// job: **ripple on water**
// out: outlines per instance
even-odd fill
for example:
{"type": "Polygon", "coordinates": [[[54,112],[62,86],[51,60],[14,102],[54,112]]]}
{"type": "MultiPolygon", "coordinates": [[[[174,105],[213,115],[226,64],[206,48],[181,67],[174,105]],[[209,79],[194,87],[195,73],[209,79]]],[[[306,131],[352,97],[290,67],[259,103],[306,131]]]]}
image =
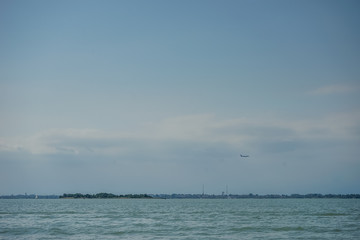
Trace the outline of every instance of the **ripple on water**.
{"type": "Polygon", "coordinates": [[[176,200],[158,200],[154,199],[137,201],[115,200],[57,200],[35,201],[28,200],[20,201],[0,201],[0,239],[137,239],[177,239],[181,240],[190,239],[297,239],[356,239],[360,234],[359,218],[360,214],[360,201],[329,201],[325,199],[315,201],[306,199],[298,200],[176,200]]]}

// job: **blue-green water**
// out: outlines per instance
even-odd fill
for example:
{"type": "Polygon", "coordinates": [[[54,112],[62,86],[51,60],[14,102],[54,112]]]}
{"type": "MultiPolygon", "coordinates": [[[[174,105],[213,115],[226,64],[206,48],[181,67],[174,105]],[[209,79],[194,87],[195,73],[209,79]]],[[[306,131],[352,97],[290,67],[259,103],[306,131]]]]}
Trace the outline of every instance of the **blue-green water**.
{"type": "Polygon", "coordinates": [[[204,199],[182,200],[138,199],[100,199],[8,200],[2,199],[0,203],[0,239],[360,239],[360,199],[228,199],[216,200],[204,199]]]}

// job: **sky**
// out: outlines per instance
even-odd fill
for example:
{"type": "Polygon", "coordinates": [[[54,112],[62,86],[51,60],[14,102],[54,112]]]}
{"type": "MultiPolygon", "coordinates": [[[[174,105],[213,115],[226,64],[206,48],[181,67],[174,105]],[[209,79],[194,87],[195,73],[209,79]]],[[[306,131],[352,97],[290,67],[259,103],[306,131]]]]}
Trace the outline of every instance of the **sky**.
{"type": "Polygon", "coordinates": [[[202,193],[202,187],[209,194],[220,194],[227,188],[231,194],[360,193],[360,1],[303,0],[299,1],[276,0],[204,1],[167,1],[163,0],[145,1],[95,1],[87,0],[67,1],[35,1],[1,0],[0,8],[0,195],[29,193],[40,194],[87,193],[109,192],[117,194],[130,193],[202,193]],[[240,154],[250,155],[243,159],[240,154]]]}

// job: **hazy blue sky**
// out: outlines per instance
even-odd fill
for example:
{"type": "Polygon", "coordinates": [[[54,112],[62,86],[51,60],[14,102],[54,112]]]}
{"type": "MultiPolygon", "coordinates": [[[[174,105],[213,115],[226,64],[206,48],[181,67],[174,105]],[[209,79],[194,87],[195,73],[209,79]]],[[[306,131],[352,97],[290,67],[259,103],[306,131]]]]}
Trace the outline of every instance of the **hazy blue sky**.
{"type": "Polygon", "coordinates": [[[360,1],[305,1],[158,1],[1,1],[0,3],[0,194],[34,193],[39,194],[61,194],[65,192],[160,193],[201,193],[203,183],[207,193],[221,194],[227,184],[231,193],[360,193],[360,1]],[[239,154],[249,154],[250,158],[241,158],[239,154]]]}

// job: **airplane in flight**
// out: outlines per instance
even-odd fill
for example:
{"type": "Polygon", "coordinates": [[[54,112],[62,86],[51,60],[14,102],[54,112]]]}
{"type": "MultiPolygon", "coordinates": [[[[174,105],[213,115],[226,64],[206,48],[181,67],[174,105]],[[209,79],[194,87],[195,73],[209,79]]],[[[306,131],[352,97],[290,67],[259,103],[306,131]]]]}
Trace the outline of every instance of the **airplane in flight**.
{"type": "Polygon", "coordinates": [[[244,155],[240,154],[240,157],[249,157],[249,155],[244,155]]]}

